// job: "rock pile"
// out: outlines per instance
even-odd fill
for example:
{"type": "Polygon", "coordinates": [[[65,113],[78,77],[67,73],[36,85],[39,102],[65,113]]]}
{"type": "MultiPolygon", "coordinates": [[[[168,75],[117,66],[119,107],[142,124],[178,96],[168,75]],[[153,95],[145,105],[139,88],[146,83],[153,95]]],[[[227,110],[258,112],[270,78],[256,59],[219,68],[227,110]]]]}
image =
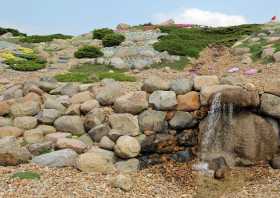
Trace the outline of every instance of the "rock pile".
{"type": "MultiPolygon", "coordinates": [[[[111,80],[106,80],[101,88],[94,88],[90,85],[80,85],[59,83],[52,79],[48,78],[7,87],[0,96],[0,164],[7,165],[14,165],[27,162],[32,158],[32,162],[44,166],[56,167],[73,166],[85,172],[111,172],[117,170],[124,172],[136,171],[142,166],[160,162],[160,155],[168,155],[171,159],[181,162],[190,161],[195,154],[195,149],[199,144],[199,137],[208,131],[205,125],[207,120],[206,116],[214,95],[218,92],[222,94],[221,103],[230,103],[242,109],[232,119],[233,137],[228,149],[238,157],[254,161],[271,159],[276,152],[279,145],[280,93],[279,86],[267,85],[267,92],[261,95],[251,86],[222,85],[216,76],[200,76],[193,79],[179,79],[169,82],[153,77],[143,82],[142,90],[131,92],[125,92],[118,82],[111,80]]],[[[224,128],[219,129],[225,133],[224,128]]],[[[221,120],[221,125],[225,124],[221,120]]]]}

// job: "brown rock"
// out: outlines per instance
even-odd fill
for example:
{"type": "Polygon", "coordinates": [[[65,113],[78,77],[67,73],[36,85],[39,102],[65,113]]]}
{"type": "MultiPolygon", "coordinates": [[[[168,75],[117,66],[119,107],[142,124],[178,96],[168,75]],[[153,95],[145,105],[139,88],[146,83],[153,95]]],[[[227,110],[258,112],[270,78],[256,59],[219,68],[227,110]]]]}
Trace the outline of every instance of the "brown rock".
{"type": "Polygon", "coordinates": [[[178,95],[177,98],[178,105],[177,106],[177,110],[182,111],[191,111],[198,110],[200,107],[200,101],[199,94],[197,92],[193,91],[183,95],[178,95]]]}
{"type": "Polygon", "coordinates": [[[11,136],[14,137],[18,137],[22,135],[24,131],[23,130],[16,127],[8,126],[4,126],[6,127],[0,127],[0,138],[11,136]]]}
{"type": "Polygon", "coordinates": [[[2,116],[8,114],[10,111],[10,104],[9,106],[8,102],[4,101],[2,102],[0,102],[0,116],[2,116]]]}

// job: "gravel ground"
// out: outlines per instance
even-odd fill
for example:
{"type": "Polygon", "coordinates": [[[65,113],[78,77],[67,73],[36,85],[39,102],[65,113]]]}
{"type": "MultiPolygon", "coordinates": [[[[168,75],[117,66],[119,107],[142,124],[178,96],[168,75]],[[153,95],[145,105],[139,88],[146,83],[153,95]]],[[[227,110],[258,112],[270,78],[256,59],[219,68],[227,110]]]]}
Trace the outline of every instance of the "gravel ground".
{"type": "Polygon", "coordinates": [[[121,197],[126,198],[130,198],[134,197],[141,198],[192,198],[241,198],[246,197],[269,198],[280,198],[280,171],[273,170],[266,166],[260,166],[249,168],[240,168],[229,171],[225,180],[219,181],[213,179],[209,177],[203,176],[191,170],[191,164],[179,164],[167,163],[165,164],[156,166],[131,174],[133,181],[133,189],[129,192],[124,192],[118,189],[111,187],[110,180],[115,175],[93,174],[82,173],[72,168],[54,169],[56,168],[41,168],[35,165],[29,164],[16,167],[0,167],[0,197],[7,198],[44,198],[48,197],[65,198],[85,198],[89,197],[104,198],[117,198],[121,197]],[[41,180],[12,179],[11,177],[14,173],[29,170],[40,174],[41,180]]]}

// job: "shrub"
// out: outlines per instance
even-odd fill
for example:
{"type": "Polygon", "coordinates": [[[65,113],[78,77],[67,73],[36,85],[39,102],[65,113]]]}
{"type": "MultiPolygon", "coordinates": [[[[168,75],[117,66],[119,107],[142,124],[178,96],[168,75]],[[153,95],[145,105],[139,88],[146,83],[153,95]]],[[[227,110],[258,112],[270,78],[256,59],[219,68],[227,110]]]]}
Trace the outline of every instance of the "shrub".
{"type": "Polygon", "coordinates": [[[40,175],[38,173],[30,171],[26,171],[24,172],[18,172],[12,175],[11,178],[27,179],[35,180],[39,180],[40,179],[40,175]]]}
{"type": "Polygon", "coordinates": [[[26,36],[26,34],[22,33],[15,29],[9,28],[1,28],[0,26],[0,36],[7,33],[12,33],[13,36],[26,36]]]}
{"type": "Polygon", "coordinates": [[[51,35],[37,35],[27,36],[20,39],[21,42],[31,43],[35,43],[48,42],[53,41],[55,39],[70,39],[73,37],[69,35],[57,34],[53,34],[51,35]]]}
{"type": "Polygon", "coordinates": [[[19,58],[15,59],[9,59],[4,62],[9,65],[12,69],[20,71],[34,71],[39,70],[45,68],[46,64],[46,61],[41,60],[37,59],[30,60],[19,58]]]}
{"type": "Polygon", "coordinates": [[[103,56],[103,52],[100,49],[93,46],[84,46],[84,47],[77,49],[79,50],[74,53],[74,55],[75,57],[80,59],[83,58],[95,58],[103,56]]]}
{"type": "Polygon", "coordinates": [[[125,36],[121,35],[123,34],[116,33],[112,33],[114,34],[109,34],[105,36],[102,40],[104,46],[107,47],[117,46],[121,44],[125,39],[125,36]]]}
{"type": "Polygon", "coordinates": [[[105,36],[109,34],[113,34],[115,32],[111,29],[107,28],[103,28],[101,29],[97,29],[93,31],[93,39],[98,39],[102,40],[105,36]]]}

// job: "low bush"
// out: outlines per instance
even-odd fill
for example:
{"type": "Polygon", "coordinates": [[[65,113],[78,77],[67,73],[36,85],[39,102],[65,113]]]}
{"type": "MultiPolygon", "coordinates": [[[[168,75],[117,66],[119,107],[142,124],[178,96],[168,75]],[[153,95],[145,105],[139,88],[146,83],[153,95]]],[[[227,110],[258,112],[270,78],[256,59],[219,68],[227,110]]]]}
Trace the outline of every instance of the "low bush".
{"type": "Polygon", "coordinates": [[[34,43],[49,42],[54,40],[55,39],[70,39],[73,37],[69,35],[57,34],[53,34],[51,35],[37,35],[27,36],[20,39],[21,42],[30,43],[34,43]]]}
{"type": "Polygon", "coordinates": [[[109,34],[113,34],[115,32],[111,29],[107,28],[103,28],[101,29],[97,29],[93,31],[93,39],[97,39],[102,40],[105,36],[109,34]]]}
{"type": "Polygon", "coordinates": [[[30,171],[26,171],[24,172],[18,172],[12,175],[11,178],[27,179],[34,180],[38,180],[40,179],[40,175],[38,173],[30,171]]]}
{"type": "Polygon", "coordinates": [[[80,59],[83,58],[95,58],[103,56],[103,52],[100,49],[93,46],[85,46],[83,47],[78,49],[74,54],[75,57],[80,59]]]}
{"type": "Polygon", "coordinates": [[[107,47],[111,47],[120,45],[125,39],[125,38],[126,37],[121,34],[117,33],[113,33],[111,34],[107,34],[102,40],[104,46],[107,47]]]}
{"type": "Polygon", "coordinates": [[[19,31],[15,29],[9,28],[1,28],[0,26],[0,36],[7,33],[12,33],[13,36],[26,36],[26,34],[22,33],[19,31]]]}
{"type": "Polygon", "coordinates": [[[9,65],[12,69],[20,71],[34,71],[39,70],[45,68],[46,64],[46,61],[39,59],[32,59],[30,60],[21,58],[18,58],[14,59],[9,59],[4,62],[9,65]]]}

